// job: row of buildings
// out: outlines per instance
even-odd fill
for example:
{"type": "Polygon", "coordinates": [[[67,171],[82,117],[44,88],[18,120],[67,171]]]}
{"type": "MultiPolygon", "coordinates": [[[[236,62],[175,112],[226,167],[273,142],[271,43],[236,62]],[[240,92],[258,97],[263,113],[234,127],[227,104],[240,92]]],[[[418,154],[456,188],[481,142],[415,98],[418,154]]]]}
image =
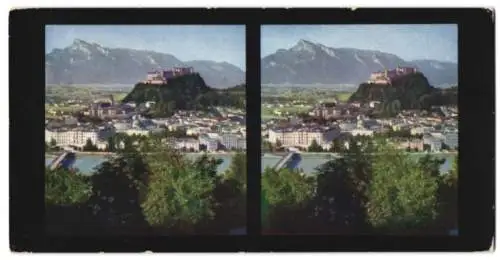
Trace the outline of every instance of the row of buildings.
{"type": "Polygon", "coordinates": [[[239,114],[228,112],[222,117],[207,116],[197,111],[177,111],[176,114],[168,118],[158,118],[152,119],[144,118],[139,115],[134,115],[129,118],[108,120],[96,126],[91,123],[81,123],[75,118],[67,117],[63,120],[46,122],[45,140],[49,143],[54,139],[57,145],[62,147],[66,146],[83,147],[89,140],[100,149],[104,149],[109,137],[119,133],[129,135],[136,135],[149,136],[153,134],[160,134],[167,130],[173,132],[182,133],[186,138],[180,138],[171,144],[178,148],[199,151],[200,145],[210,151],[231,149],[246,150],[246,137],[245,117],[239,114]]]}
{"type": "Polygon", "coordinates": [[[447,131],[445,132],[435,132],[423,135],[423,138],[410,138],[406,140],[402,141],[397,144],[399,148],[404,149],[408,148],[412,150],[424,151],[425,149],[424,145],[428,145],[430,152],[437,152],[442,150],[444,143],[448,148],[453,149],[458,149],[458,131],[447,131]]]}
{"type": "MultiPolygon", "coordinates": [[[[108,138],[122,131],[117,131],[111,127],[78,127],[70,129],[66,128],[54,129],[45,129],[45,142],[49,143],[55,141],[57,146],[62,147],[75,147],[81,149],[86,145],[88,140],[99,149],[105,150],[108,145],[108,138]]],[[[212,133],[206,133],[195,137],[187,137],[177,138],[173,137],[169,139],[169,144],[173,146],[175,149],[192,151],[195,152],[202,150],[213,152],[219,150],[246,150],[246,137],[240,134],[222,133],[224,134],[212,133]]],[[[128,132],[128,134],[145,134],[144,131],[136,130],[140,132],[128,132]]],[[[117,144],[122,146],[124,144],[117,144]]]]}
{"type": "Polygon", "coordinates": [[[452,149],[457,149],[458,147],[458,131],[456,130],[448,130],[450,131],[439,132],[435,132],[427,134],[424,135],[422,140],[423,144],[425,144],[429,145],[430,149],[430,151],[434,152],[439,151],[442,149],[443,144],[452,149]]]}
{"type": "Polygon", "coordinates": [[[108,103],[92,103],[87,110],[83,114],[88,116],[97,117],[103,119],[128,118],[135,114],[133,108],[125,105],[112,105],[108,103]]]}
{"type": "MultiPolygon", "coordinates": [[[[279,142],[282,146],[307,148],[315,141],[325,149],[329,149],[334,139],[346,134],[352,136],[372,136],[377,132],[381,132],[384,128],[376,125],[375,122],[366,122],[359,120],[357,124],[353,123],[343,123],[333,126],[307,126],[301,125],[269,128],[267,132],[269,142],[275,144],[279,142]]],[[[84,147],[88,139],[100,149],[105,149],[107,145],[107,139],[117,133],[125,133],[129,135],[148,135],[157,131],[166,130],[153,125],[146,125],[136,120],[132,124],[132,128],[124,128],[120,125],[112,126],[107,125],[96,127],[85,126],[53,128],[45,128],[45,141],[49,143],[53,140],[60,146],[84,147]]],[[[225,150],[246,150],[246,142],[245,133],[215,132],[207,130],[190,137],[172,139],[172,143],[175,148],[197,151],[204,149],[208,151],[225,150]]],[[[433,152],[441,150],[443,144],[453,149],[458,148],[458,131],[454,129],[445,129],[438,131],[431,127],[416,127],[411,129],[412,136],[423,134],[423,138],[413,137],[399,142],[400,148],[407,148],[416,149],[420,151],[424,150],[424,145],[428,145],[433,152]]]]}
{"type": "Polygon", "coordinates": [[[178,138],[172,137],[167,140],[167,143],[176,149],[186,151],[197,152],[202,150],[210,152],[213,152],[221,150],[246,150],[246,137],[242,135],[236,134],[225,134],[207,133],[201,135],[197,137],[182,137],[178,138]]]}
{"type": "Polygon", "coordinates": [[[452,149],[458,148],[458,133],[456,121],[452,119],[443,121],[435,122],[429,118],[410,118],[374,119],[367,118],[363,116],[359,116],[356,118],[345,120],[340,120],[327,126],[320,126],[313,124],[308,125],[300,121],[290,122],[285,126],[277,126],[273,123],[262,125],[262,137],[268,137],[268,141],[274,144],[279,142],[282,146],[306,148],[310,146],[314,140],[325,149],[328,149],[336,138],[344,138],[350,136],[365,136],[372,137],[377,133],[383,133],[391,131],[407,131],[408,137],[396,138],[397,145],[403,148],[407,148],[416,149],[420,151],[424,150],[424,145],[429,145],[431,151],[440,151],[444,145],[452,149]]]}
{"type": "Polygon", "coordinates": [[[315,106],[309,113],[310,116],[312,116],[329,120],[330,119],[339,119],[353,117],[363,113],[367,109],[377,108],[381,103],[380,101],[369,101],[366,105],[362,107],[361,103],[357,102],[353,102],[348,104],[328,103],[322,103],[315,106]]]}

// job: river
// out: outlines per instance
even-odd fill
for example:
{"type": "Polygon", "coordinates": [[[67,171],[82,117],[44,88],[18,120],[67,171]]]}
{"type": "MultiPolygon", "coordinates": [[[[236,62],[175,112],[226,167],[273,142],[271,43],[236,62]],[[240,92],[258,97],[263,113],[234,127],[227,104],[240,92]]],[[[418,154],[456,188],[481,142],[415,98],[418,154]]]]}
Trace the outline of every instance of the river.
{"type": "MultiPolygon", "coordinates": [[[[77,159],[74,166],[80,170],[83,174],[89,175],[93,173],[95,167],[107,160],[108,156],[100,155],[81,155],[77,154],[77,159]]],[[[298,167],[307,173],[312,173],[316,167],[331,159],[328,155],[313,154],[301,154],[302,159],[298,167]]],[[[281,156],[268,154],[265,154],[262,158],[262,171],[266,166],[272,167],[280,160],[281,156]]],[[[218,168],[219,173],[224,172],[229,166],[231,162],[231,155],[219,154],[209,155],[211,156],[222,159],[223,163],[218,168]]],[[[446,158],[445,163],[441,165],[441,172],[446,172],[450,169],[453,156],[455,155],[449,154],[436,154],[437,157],[446,158]]],[[[45,162],[47,166],[55,156],[46,154],[45,162]]],[[[185,155],[190,159],[194,159],[201,154],[188,154],[185,155]]],[[[415,157],[423,156],[423,154],[416,154],[415,157]]]]}

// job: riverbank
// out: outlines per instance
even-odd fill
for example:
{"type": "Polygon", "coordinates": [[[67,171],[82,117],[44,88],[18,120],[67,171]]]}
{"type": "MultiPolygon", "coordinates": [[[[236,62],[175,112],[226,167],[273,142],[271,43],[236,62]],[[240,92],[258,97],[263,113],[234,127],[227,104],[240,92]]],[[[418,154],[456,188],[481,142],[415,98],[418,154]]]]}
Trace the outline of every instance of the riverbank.
{"type": "MultiPolygon", "coordinates": [[[[75,154],[80,155],[88,155],[105,156],[111,156],[115,154],[116,153],[108,152],[97,152],[79,151],[74,151],[75,154]]],[[[50,152],[45,152],[45,155],[54,156],[56,156],[62,153],[62,151],[52,151],[50,152]]]]}
{"type": "MultiPolygon", "coordinates": [[[[112,156],[117,154],[114,152],[99,152],[91,151],[93,152],[87,151],[75,151],[73,152],[77,155],[100,156],[112,156]]],[[[182,154],[193,155],[204,155],[202,154],[213,155],[232,156],[236,154],[238,152],[185,152],[182,154]]],[[[45,152],[45,155],[51,156],[55,156],[59,155],[62,151],[53,151],[51,152],[45,152]]]]}
{"type": "MultiPolygon", "coordinates": [[[[112,152],[76,151],[75,150],[75,154],[79,155],[98,156],[112,156],[117,153],[112,152]]],[[[202,155],[204,154],[211,155],[232,156],[236,154],[236,152],[184,152],[184,154],[191,155],[189,154],[196,155],[202,155]]],[[[339,153],[325,152],[299,152],[302,156],[339,156],[339,153]]],[[[427,154],[434,155],[455,155],[459,152],[404,152],[407,153],[417,155],[423,155],[427,154]]],[[[281,156],[287,154],[287,152],[281,152],[271,153],[267,152],[263,153],[261,157],[270,156],[268,157],[281,156]]],[[[51,156],[56,156],[62,152],[60,150],[55,152],[47,152],[44,154],[51,156]]]]}
{"type": "MultiPolygon", "coordinates": [[[[83,155],[81,154],[76,156],[75,168],[78,168],[81,173],[86,174],[91,174],[95,171],[95,167],[108,160],[110,156],[96,155],[83,155]]],[[[306,153],[301,156],[300,164],[296,167],[309,174],[316,172],[316,167],[330,160],[335,159],[333,155],[318,155],[318,153],[306,153]]],[[[263,172],[266,167],[274,167],[279,162],[282,156],[265,154],[261,158],[261,171],[263,172]]],[[[218,166],[218,172],[221,173],[225,172],[230,166],[233,157],[229,155],[219,154],[209,154],[207,155],[222,159],[222,164],[218,166]]],[[[437,154],[435,155],[446,159],[444,164],[440,168],[441,172],[448,172],[452,164],[453,159],[452,155],[437,154]]],[[[190,159],[194,159],[199,156],[203,155],[203,153],[189,153],[185,155],[190,159]]],[[[49,165],[56,155],[47,155],[46,153],[45,160],[46,165],[49,165]]],[[[417,158],[423,155],[413,155],[417,158]]]]}
{"type": "MultiPolygon", "coordinates": [[[[455,151],[437,152],[408,152],[404,151],[404,153],[418,155],[423,155],[427,154],[434,155],[455,155],[459,153],[455,151]]],[[[339,153],[327,152],[297,152],[301,155],[306,156],[337,156],[341,155],[339,153]]],[[[289,152],[273,152],[275,153],[269,152],[264,152],[262,156],[262,157],[269,156],[282,156],[288,153],[289,152]]]]}

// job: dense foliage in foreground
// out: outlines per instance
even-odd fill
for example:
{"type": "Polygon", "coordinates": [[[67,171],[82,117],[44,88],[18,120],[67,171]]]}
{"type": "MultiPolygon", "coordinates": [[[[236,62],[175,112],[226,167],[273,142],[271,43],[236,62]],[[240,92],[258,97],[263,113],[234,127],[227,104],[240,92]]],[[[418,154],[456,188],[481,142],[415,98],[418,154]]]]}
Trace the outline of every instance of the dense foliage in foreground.
{"type": "Polygon", "coordinates": [[[266,233],[313,233],[348,234],[447,234],[452,229],[457,228],[457,184],[458,178],[456,158],[450,173],[440,175],[439,167],[445,161],[428,155],[416,160],[410,155],[395,149],[386,143],[362,138],[352,139],[348,149],[341,150],[342,158],[330,161],[318,167],[315,174],[311,176],[285,169],[278,171],[268,168],[263,175],[262,189],[266,206],[263,221],[266,233]]]}
{"type": "Polygon", "coordinates": [[[245,181],[239,172],[232,172],[245,167],[237,164],[246,164],[246,160],[237,159],[247,157],[243,154],[236,154],[227,173],[223,175],[217,175],[217,168],[221,161],[207,156],[202,156],[195,160],[188,159],[183,154],[171,149],[159,140],[147,140],[139,148],[121,151],[113,158],[97,167],[92,177],[85,177],[66,170],[60,169],[53,171],[46,169],[46,193],[47,223],[49,232],[81,233],[94,234],[98,233],[149,234],[153,232],[160,234],[185,234],[214,233],[227,234],[230,229],[242,227],[246,225],[245,214],[245,181]]]}

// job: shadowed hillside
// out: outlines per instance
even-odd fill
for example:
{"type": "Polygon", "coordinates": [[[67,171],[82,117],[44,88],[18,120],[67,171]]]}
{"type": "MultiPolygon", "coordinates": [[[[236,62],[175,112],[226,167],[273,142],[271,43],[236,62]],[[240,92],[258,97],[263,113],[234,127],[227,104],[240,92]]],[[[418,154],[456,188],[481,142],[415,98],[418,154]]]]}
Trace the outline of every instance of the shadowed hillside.
{"type": "Polygon", "coordinates": [[[396,113],[402,109],[428,109],[432,106],[447,105],[453,105],[457,104],[457,87],[445,89],[440,89],[432,87],[425,76],[420,72],[415,74],[407,75],[395,80],[392,85],[374,84],[364,83],[360,84],[356,92],[350,97],[349,101],[353,102],[357,101],[362,103],[366,103],[372,101],[380,101],[382,104],[381,109],[384,114],[391,114],[396,113]]]}
{"type": "Polygon", "coordinates": [[[226,106],[244,108],[245,102],[245,85],[239,85],[235,87],[226,89],[215,89],[206,85],[203,79],[198,73],[177,77],[169,80],[167,84],[160,85],[140,83],[136,84],[133,89],[123,100],[124,103],[128,102],[143,103],[147,101],[154,101],[158,104],[154,108],[160,112],[168,111],[170,112],[178,109],[184,109],[188,110],[195,109],[203,110],[211,106],[226,106]]]}

